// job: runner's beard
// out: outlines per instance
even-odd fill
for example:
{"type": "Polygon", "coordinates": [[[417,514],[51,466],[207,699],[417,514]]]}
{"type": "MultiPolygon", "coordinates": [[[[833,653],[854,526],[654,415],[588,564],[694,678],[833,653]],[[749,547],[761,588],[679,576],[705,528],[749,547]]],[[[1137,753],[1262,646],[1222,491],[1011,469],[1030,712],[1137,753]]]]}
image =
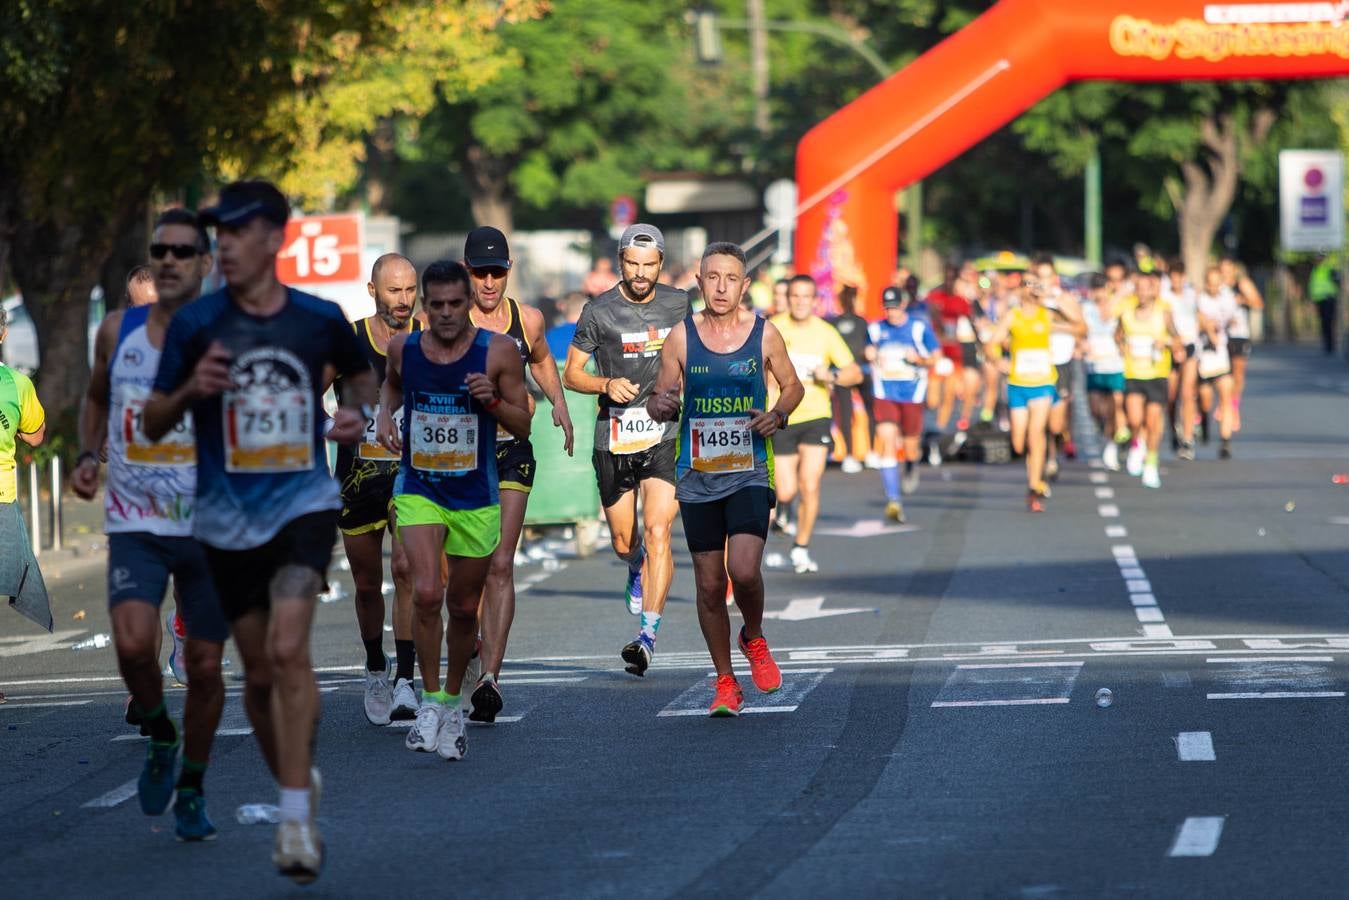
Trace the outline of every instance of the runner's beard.
{"type": "Polygon", "coordinates": [[[406,318],[400,319],[393,314],[391,307],[380,306],[377,311],[377,316],[391,329],[397,331],[403,330],[407,325],[411,317],[411,312],[406,318]]]}
{"type": "Polygon", "coordinates": [[[623,283],[626,292],[630,299],[637,301],[644,300],[653,293],[657,282],[653,280],[648,283],[645,291],[639,293],[637,289],[633,286],[633,282],[625,280],[623,283]]]}

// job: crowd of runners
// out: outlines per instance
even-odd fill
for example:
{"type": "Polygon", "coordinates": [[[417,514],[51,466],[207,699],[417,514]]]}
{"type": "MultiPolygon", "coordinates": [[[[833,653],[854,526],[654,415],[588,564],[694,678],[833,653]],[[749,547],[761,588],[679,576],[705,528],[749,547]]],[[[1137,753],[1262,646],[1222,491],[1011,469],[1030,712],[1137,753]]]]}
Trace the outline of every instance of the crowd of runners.
{"type": "Polygon", "coordinates": [[[1007,433],[1026,466],[1029,509],[1042,512],[1062,456],[1076,453],[1067,404],[1079,380],[1106,441],[1102,462],[1159,487],[1158,455],[1168,431],[1177,457],[1194,459],[1196,439],[1217,427],[1220,458],[1230,457],[1258,293],[1228,260],[1190,281],[1182,268],[1112,266],[1083,280],[1061,279],[1048,256],[1013,274],[957,265],[924,297],[906,271],[881,292],[878,320],[859,317],[856,291],[843,290],[840,315],[825,318],[815,280],[798,273],[756,297],[740,246],[709,243],[697,267],[695,298],[668,283],[664,237],[655,226],[635,224],[621,234],[612,286],[574,305],[560,345],[537,308],[509,296],[513,262],[506,234],[488,226],[471,232],[462,250],[422,268],[392,252],[375,261],[368,284],[375,315],[350,324],[336,305],[280,284],[275,275],[289,204],[272,184],[234,182],[200,213],[170,208],[154,222],[149,262],[156,299],[111,313],[98,329],[72,488],[89,500],[103,487],[109,545],[108,596],[117,661],[128,690],[127,720],[150,738],[137,796],[147,815],[173,809],[180,841],[214,839],[203,786],[223,702],[222,649],[232,635],[244,668],[244,709],[281,796],[273,863],[299,883],[318,877],[324,852],[316,821],[322,781],[313,756],[320,702],[310,654],[310,629],[339,533],[355,586],[356,629],[364,649],[364,715],[374,726],[410,719],[405,747],[456,761],[467,754],[466,719],[492,724],[509,701],[500,679],[515,611],[514,567],[542,441],[573,453],[573,429],[564,390],[597,397],[592,465],[613,551],[627,566],[621,594],[637,628],[615,655],[634,677],[650,668],[676,564],[672,533],[679,518],[695,576],[697,618],[716,673],[710,715],[737,716],[745,700],[731,660],[738,648],[758,692],[775,692],[783,681],[763,633],[765,545],[774,529],[791,538],[790,567],[803,577],[820,569],[809,549],[831,456],[849,473],[878,470],[889,520],[905,522],[904,498],[919,488],[919,472],[981,435],[1007,433]],[[181,726],[167,712],[160,668],[160,606],[172,582],[176,610],[169,620],[174,677],[188,687],[181,726]],[[384,646],[386,538],[393,593],[393,657],[384,646]],[[551,406],[552,433],[534,433],[536,394],[551,406]],[[217,265],[225,288],[200,297],[203,281],[217,265]],[[744,623],[731,633],[731,604],[744,623]]]}

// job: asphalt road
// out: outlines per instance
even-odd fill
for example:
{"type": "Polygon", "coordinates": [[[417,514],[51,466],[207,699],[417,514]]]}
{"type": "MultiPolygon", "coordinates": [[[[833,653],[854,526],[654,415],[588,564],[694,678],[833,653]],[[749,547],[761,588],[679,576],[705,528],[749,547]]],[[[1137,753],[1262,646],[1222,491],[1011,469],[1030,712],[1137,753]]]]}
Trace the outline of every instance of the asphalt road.
{"type": "MultiPolygon", "coordinates": [[[[1349,623],[1349,487],[1331,481],[1349,468],[1349,367],[1303,350],[1260,349],[1254,360],[1235,460],[1164,461],[1160,493],[1078,461],[1067,465],[1043,517],[1024,512],[1020,466],[927,468],[904,529],[882,527],[877,475],[828,473],[816,576],[770,567],[767,635],[786,674],[784,692],[764,698],[746,684],[750,716],[706,719],[709,666],[693,614],[691,572],[682,552],[653,667],[643,680],[624,674],[616,653],[636,629],[622,602],[623,567],[608,554],[577,560],[556,543],[537,547],[560,557],[519,567],[522,595],[503,685],[509,722],[470,728],[468,758],[457,764],[403,749],[403,729],[369,727],[361,714],[360,649],[349,601],[321,605],[312,641],[325,693],[318,756],[327,783],[319,822],[329,855],[311,896],[399,894],[526,897],[1113,896],[1343,896],[1349,872],[1349,814],[1345,813],[1349,623]],[[1104,709],[1094,699],[1103,687],[1114,697],[1104,709]]],[[[276,800],[230,679],[230,695],[206,786],[218,842],[177,845],[171,816],[144,818],[130,793],[145,747],[121,721],[123,697],[111,649],[71,652],[69,644],[107,629],[100,572],[89,562],[54,577],[57,635],[46,637],[11,612],[0,619],[0,857],[6,896],[279,896],[301,893],[270,867],[271,826],[236,824],[239,803],[276,800]]]]}

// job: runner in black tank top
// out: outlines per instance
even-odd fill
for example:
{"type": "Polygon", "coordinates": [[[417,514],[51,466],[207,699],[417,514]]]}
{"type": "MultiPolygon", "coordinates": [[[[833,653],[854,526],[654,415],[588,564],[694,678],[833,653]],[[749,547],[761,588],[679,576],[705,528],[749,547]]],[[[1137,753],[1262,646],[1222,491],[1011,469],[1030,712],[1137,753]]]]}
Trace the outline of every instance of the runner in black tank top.
{"type": "MultiPolygon", "coordinates": [[[[372,725],[387,725],[392,719],[405,720],[415,717],[418,702],[414,688],[415,654],[412,632],[412,587],[402,546],[395,536],[392,542],[391,573],[395,588],[393,623],[397,668],[391,679],[382,639],[385,619],[383,546],[385,529],[393,530],[392,499],[399,466],[398,458],[376,441],[374,415],[368,415],[359,443],[338,445],[335,475],[340,486],[342,503],[339,525],[355,588],[356,617],[366,656],[365,716],[372,725]]],[[[369,288],[377,309],[375,315],[354,323],[358,345],[382,384],[385,376],[387,346],[393,335],[421,330],[421,323],[413,317],[417,294],[417,274],[411,263],[399,254],[385,254],[374,263],[369,288]]]]}
{"type": "MultiPolygon", "coordinates": [[[[535,455],[530,440],[519,440],[499,428],[496,453],[503,537],[493,557],[480,613],[481,649],[472,661],[467,681],[473,683],[471,720],[493,722],[504,702],[497,683],[515,608],[514,556],[523,526],[529,494],[535,479],[535,455]]],[[[543,315],[535,308],[522,305],[506,295],[512,261],[505,236],[496,228],[482,227],[469,234],[464,255],[473,288],[471,319],[476,326],[510,336],[516,344],[521,360],[552,405],[554,425],[563,429],[565,450],[571,455],[573,432],[557,367],[545,340],[543,315]]],[[[529,406],[532,415],[536,403],[530,395],[529,406]]]]}

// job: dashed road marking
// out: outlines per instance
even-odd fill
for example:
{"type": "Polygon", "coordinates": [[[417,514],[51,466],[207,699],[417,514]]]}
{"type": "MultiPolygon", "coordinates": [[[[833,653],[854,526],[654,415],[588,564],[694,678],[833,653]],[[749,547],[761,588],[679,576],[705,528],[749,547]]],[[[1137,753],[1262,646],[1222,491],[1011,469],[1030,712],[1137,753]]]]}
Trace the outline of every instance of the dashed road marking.
{"type": "Polygon", "coordinates": [[[92,800],[82,804],[82,808],[111,808],[115,807],[136,794],[138,789],[138,779],[133,779],[92,800]]]}
{"type": "Polygon", "coordinates": [[[1196,732],[1179,732],[1176,743],[1179,761],[1216,761],[1216,756],[1211,733],[1206,730],[1196,732]]]}
{"type": "Polygon", "coordinates": [[[1040,661],[1034,662],[957,665],[930,706],[934,708],[1055,704],[1067,704],[1084,661],[1040,661]]]}
{"type": "MultiPolygon", "coordinates": [[[[819,685],[832,668],[824,668],[807,671],[782,671],[782,687],[772,694],[761,694],[750,684],[743,685],[746,701],[741,713],[793,713],[812,690],[819,685]]],[[[659,717],[706,715],[714,694],[711,678],[697,681],[657,713],[659,717]]]]}
{"type": "Polygon", "coordinates": [[[1108,525],[1105,529],[1106,536],[1110,538],[1123,538],[1128,536],[1128,531],[1126,527],[1122,525],[1108,525]]]}
{"type": "Polygon", "coordinates": [[[1155,595],[1148,593],[1137,593],[1129,595],[1131,602],[1135,607],[1146,606],[1158,606],[1155,595]]]}
{"type": "Polygon", "coordinates": [[[1120,516],[1119,507],[1114,504],[1103,504],[1098,506],[1098,514],[1104,518],[1116,518],[1120,516]]]}
{"type": "Polygon", "coordinates": [[[1188,817],[1178,829],[1168,854],[1171,857],[1204,857],[1212,855],[1216,850],[1221,837],[1226,816],[1209,816],[1207,817],[1188,817]]]}
{"type": "Polygon", "coordinates": [[[1143,635],[1145,638],[1164,639],[1171,638],[1174,636],[1172,631],[1168,625],[1162,624],[1149,624],[1143,626],[1143,635]]]}
{"type": "Polygon", "coordinates": [[[1135,608],[1135,613],[1137,618],[1140,623],[1156,623],[1165,621],[1164,617],[1160,609],[1155,606],[1143,606],[1135,608]]]}
{"type": "Polygon", "coordinates": [[[1264,692],[1209,692],[1206,699],[1213,700],[1279,699],[1329,699],[1342,698],[1346,696],[1346,692],[1342,691],[1268,691],[1264,692]]]}
{"type": "Polygon", "coordinates": [[[1126,579],[1126,589],[1131,593],[1151,593],[1152,589],[1149,581],[1145,578],[1139,579],[1126,579]]]}
{"type": "Polygon", "coordinates": [[[1115,494],[1113,489],[1108,487],[1098,487],[1094,492],[1096,499],[1103,500],[1107,500],[1114,499],[1115,494]]]}
{"type": "Polygon", "coordinates": [[[1103,485],[1108,484],[1109,477],[1107,473],[1102,471],[1094,471],[1089,474],[1089,480],[1092,485],[1103,485]]]}

